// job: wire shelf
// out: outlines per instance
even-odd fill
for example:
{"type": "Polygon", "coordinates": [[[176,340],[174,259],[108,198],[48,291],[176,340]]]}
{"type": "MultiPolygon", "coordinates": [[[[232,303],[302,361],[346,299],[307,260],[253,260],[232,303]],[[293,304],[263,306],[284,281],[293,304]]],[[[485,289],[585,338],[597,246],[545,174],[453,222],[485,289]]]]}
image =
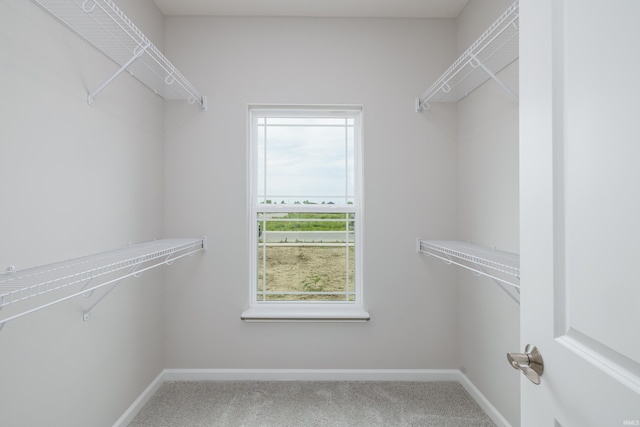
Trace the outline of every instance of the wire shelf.
{"type": "Polygon", "coordinates": [[[519,22],[519,2],[516,0],[446,71],[445,71],[416,101],[416,108],[419,112],[424,108],[429,109],[429,102],[456,102],[465,97],[491,77],[495,80],[517,100],[517,96],[494,75],[518,58],[519,52],[518,26],[519,22]]]}
{"type": "Polygon", "coordinates": [[[456,241],[422,240],[418,238],[416,242],[416,250],[444,261],[449,264],[454,264],[471,271],[478,275],[485,276],[492,279],[519,305],[520,273],[520,263],[518,254],[497,250],[470,243],[456,241]],[[512,291],[514,287],[516,291],[515,295],[512,291]]]}
{"type": "Polygon", "coordinates": [[[0,308],[34,299],[41,296],[56,293],[53,301],[47,300],[0,320],[0,326],[9,321],[44,308],[113,283],[118,283],[127,277],[136,276],[147,270],[162,265],[168,265],[177,259],[206,249],[206,237],[197,239],[165,239],[131,245],[124,248],[45,265],[28,268],[15,271],[11,269],[0,275],[0,308]],[[93,281],[104,277],[103,281],[93,281]]]}
{"type": "Polygon", "coordinates": [[[190,103],[196,103],[206,110],[206,99],[174,66],[111,0],[32,0],[103,53],[122,68],[91,95],[88,102],[92,104],[92,98],[123,70],[127,71],[164,99],[177,100],[186,100],[190,103]]]}

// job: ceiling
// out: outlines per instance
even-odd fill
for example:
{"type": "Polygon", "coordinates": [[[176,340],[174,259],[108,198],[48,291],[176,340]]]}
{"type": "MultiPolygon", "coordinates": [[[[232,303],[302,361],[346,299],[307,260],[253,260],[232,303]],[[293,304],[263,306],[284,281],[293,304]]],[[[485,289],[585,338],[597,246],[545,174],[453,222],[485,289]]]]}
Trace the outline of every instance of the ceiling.
{"type": "Polygon", "coordinates": [[[450,18],[457,17],[461,10],[465,7],[469,0],[153,0],[164,15],[201,15],[224,16],[273,16],[375,18],[450,18]]]}

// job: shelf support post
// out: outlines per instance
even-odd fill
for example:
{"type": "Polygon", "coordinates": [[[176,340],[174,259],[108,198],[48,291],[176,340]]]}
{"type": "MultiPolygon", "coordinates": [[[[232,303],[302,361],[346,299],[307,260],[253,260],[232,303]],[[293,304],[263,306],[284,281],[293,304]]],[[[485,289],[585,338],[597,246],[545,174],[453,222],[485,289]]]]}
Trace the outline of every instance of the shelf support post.
{"type": "Polygon", "coordinates": [[[512,289],[515,289],[519,294],[519,288],[515,287],[508,287],[503,283],[498,280],[487,272],[482,266],[475,264],[476,266],[481,272],[477,273],[480,276],[485,276],[489,278],[495,282],[517,305],[521,305],[520,304],[519,296],[513,294],[512,289]]]}
{"type": "Polygon", "coordinates": [[[475,68],[479,66],[499,85],[511,96],[512,96],[514,100],[518,101],[519,97],[503,82],[491,71],[480,61],[477,58],[474,54],[470,53],[469,55],[471,59],[470,60],[470,65],[475,68]]]}
{"type": "Polygon", "coordinates": [[[116,288],[124,279],[129,277],[132,275],[137,276],[133,273],[140,267],[141,263],[140,263],[130,268],[126,275],[126,276],[115,282],[111,288],[106,292],[88,308],[83,312],[83,321],[88,321],[90,317],[90,312],[116,288]]]}
{"type": "Polygon", "coordinates": [[[88,104],[92,106],[94,105],[94,97],[100,93],[107,86],[119,75],[125,70],[136,60],[142,56],[150,45],[149,41],[145,46],[139,45],[134,49],[134,53],[132,57],[122,66],[110,77],[96,89],[88,94],[87,100],[88,104]]]}

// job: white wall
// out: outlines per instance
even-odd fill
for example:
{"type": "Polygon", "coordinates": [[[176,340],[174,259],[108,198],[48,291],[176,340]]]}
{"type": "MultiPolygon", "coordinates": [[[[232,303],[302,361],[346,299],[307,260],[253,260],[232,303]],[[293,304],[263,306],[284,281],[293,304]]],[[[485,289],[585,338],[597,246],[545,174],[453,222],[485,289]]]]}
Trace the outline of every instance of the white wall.
{"type": "MultiPolygon", "coordinates": [[[[0,224],[4,225],[0,242],[0,270],[11,264],[22,268],[124,246],[128,243],[163,237],[163,101],[129,75],[122,75],[99,95],[93,108],[85,102],[88,91],[97,87],[118,68],[111,62],[29,0],[1,0],[0,5],[0,101],[0,224]]],[[[164,367],[161,274],[152,272],[139,279],[126,280],[95,309],[89,322],[82,322],[82,310],[102,293],[97,291],[91,299],[78,298],[7,323],[0,336],[0,424],[8,426],[111,426],[138,395],[164,367]]],[[[122,0],[117,2],[158,45],[162,45],[163,17],[151,1],[122,0]]]]}
{"type": "Polygon", "coordinates": [[[165,45],[168,54],[209,98],[209,111],[195,116],[185,104],[166,103],[165,206],[166,232],[171,235],[208,235],[210,244],[208,254],[167,271],[166,308],[166,361],[169,368],[459,368],[457,293],[454,271],[414,253],[416,236],[440,238],[456,234],[455,195],[456,181],[455,106],[437,106],[426,115],[414,112],[414,100],[455,56],[455,20],[366,20],[342,19],[166,17],[165,45]],[[244,323],[239,318],[249,301],[246,173],[246,111],[248,103],[291,104],[362,104],[364,108],[364,172],[365,176],[364,257],[365,305],[373,319],[362,324],[326,323],[244,323]]]}
{"type": "MultiPolygon", "coordinates": [[[[137,81],[122,75],[97,97],[95,107],[86,106],[86,94],[114,71],[113,64],[29,1],[0,0],[0,84],[2,90],[0,140],[0,223],[6,224],[0,244],[0,263],[21,267],[50,262],[164,236],[209,236],[209,252],[126,282],[97,307],[88,323],[80,321],[84,300],[70,301],[9,323],[0,334],[0,412],[6,425],[111,425],[162,368],[461,368],[515,426],[519,419],[518,376],[504,361],[504,353],[518,347],[518,309],[494,284],[460,273],[459,296],[456,270],[414,253],[414,238],[460,238],[517,252],[517,106],[491,81],[456,106],[434,105],[428,112],[414,113],[413,101],[455,58],[456,47],[461,51],[509,5],[503,0],[472,0],[457,22],[453,20],[389,20],[165,17],[165,54],[210,98],[208,113],[182,102],[163,102],[137,81]],[[364,105],[365,209],[365,304],[373,319],[366,324],[244,324],[240,319],[249,295],[246,178],[246,108],[248,103],[325,104],[360,104],[364,105]]],[[[159,47],[163,44],[163,18],[151,1],[122,0],[117,3],[159,47]]],[[[517,64],[501,75],[517,89],[517,64]]]]}
{"type": "MultiPolygon", "coordinates": [[[[518,134],[518,103],[491,79],[458,104],[458,239],[512,252],[519,253],[518,134]]],[[[519,374],[508,365],[505,354],[510,351],[519,351],[519,306],[489,278],[476,277],[468,271],[459,271],[460,349],[461,369],[512,425],[520,425],[519,374]]],[[[462,54],[510,5],[512,0],[471,0],[458,19],[458,51],[462,54]]],[[[499,73],[499,78],[517,93],[518,89],[518,61],[499,73]]]]}

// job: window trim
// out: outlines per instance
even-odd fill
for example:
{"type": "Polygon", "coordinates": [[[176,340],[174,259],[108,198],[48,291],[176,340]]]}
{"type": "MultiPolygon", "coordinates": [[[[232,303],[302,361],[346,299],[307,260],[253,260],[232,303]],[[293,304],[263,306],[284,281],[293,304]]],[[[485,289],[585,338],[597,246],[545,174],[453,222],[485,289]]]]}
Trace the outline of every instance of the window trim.
{"type": "MultiPolygon", "coordinates": [[[[362,244],[363,240],[362,228],[364,223],[363,208],[363,169],[362,165],[363,153],[362,132],[363,109],[361,105],[270,105],[250,104],[247,111],[247,191],[248,199],[247,212],[249,260],[250,264],[249,287],[249,307],[241,314],[241,319],[248,322],[362,322],[370,320],[370,315],[364,308],[362,244]],[[258,237],[257,227],[252,226],[257,212],[276,212],[285,210],[285,206],[260,204],[255,203],[258,189],[257,168],[258,159],[257,144],[253,144],[258,117],[281,117],[284,113],[289,117],[307,117],[315,115],[322,117],[333,115],[337,117],[351,117],[355,118],[354,133],[354,205],[349,208],[356,214],[356,224],[354,236],[354,243],[356,248],[355,283],[356,301],[314,302],[297,301],[285,302],[258,301],[255,281],[257,276],[258,263],[255,243],[258,237]]],[[[287,205],[286,211],[327,212],[344,211],[344,206],[316,205],[305,207],[287,205]]]]}

